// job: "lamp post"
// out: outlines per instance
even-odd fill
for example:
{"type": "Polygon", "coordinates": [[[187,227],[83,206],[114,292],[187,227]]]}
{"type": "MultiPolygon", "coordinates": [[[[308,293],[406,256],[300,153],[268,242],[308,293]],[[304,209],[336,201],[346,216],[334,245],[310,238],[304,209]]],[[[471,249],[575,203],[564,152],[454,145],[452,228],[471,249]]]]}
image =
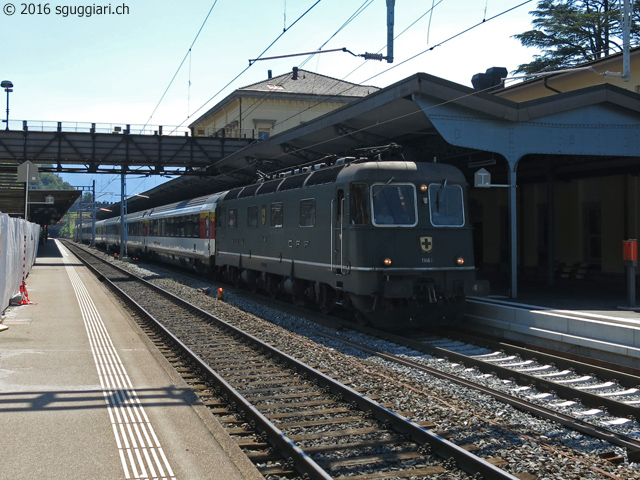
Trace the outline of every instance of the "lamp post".
{"type": "Polygon", "coordinates": [[[5,121],[6,123],[6,130],[9,130],[9,93],[12,92],[13,84],[11,81],[5,80],[0,83],[0,87],[4,88],[7,95],[6,119],[5,121]]]}

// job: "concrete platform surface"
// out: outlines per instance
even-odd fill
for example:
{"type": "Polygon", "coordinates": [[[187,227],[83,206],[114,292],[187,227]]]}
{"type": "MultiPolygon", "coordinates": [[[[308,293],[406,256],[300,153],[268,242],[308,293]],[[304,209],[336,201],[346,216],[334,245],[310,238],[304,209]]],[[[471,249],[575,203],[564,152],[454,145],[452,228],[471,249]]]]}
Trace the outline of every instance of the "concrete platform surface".
{"type": "Polygon", "coordinates": [[[72,480],[77,479],[258,479],[263,478],[197,398],[106,289],[72,256],[57,242],[49,240],[40,250],[35,266],[27,280],[28,294],[33,304],[8,308],[4,322],[6,330],[0,333],[0,480],[15,480],[39,478],[72,480]]]}

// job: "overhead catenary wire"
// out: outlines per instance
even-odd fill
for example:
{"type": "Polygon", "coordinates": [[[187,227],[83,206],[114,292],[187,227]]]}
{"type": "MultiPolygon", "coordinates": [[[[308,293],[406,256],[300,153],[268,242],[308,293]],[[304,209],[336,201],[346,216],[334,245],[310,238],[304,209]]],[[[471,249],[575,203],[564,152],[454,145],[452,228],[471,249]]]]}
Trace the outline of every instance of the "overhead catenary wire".
{"type": "MultiPolygon", "coordinates": [[[[441,46],[454,39],[488,22],[504,15],[533,1],[534,0],[525,0],[517,5],[495,15],[487,19],[485,18],[481,21],[449,37],[443,41],[396,64],[391,66],[384,70],[355,85],[359,86],[381,75],[422,55],[434,49],[439,46],[441,46]]],[[[212,97],[193,113],[195,114],[203,108],[225,88],[247,71],[250,65],[239,74],[212,97]]],[[[291,117],[289,119],[308,110],[329,100],[330,99],[324,99],[302,110],[291,117]]],[[[287,31],[314,7],[322,0],[319,0],[313,5],[292,24],[287,31]]],[[[285,32],[281,33],[262,53],[258,58],[264,55],[268,49],[280,39],[285,32]]],[[[212,167],[214,167],[227,159],[230,156],[226,156],[213,164],[212,167]]],[[[396,38],[403,34],[417,22],[416,20],[408,27],[403,30],[396,38]]],[[[388,120],[383,123],[388,123],[405,117],[403,116],[388,120]]],[[[482,91],[476,91],[471,94],[463,96],[461,98],[483,92],[482,91]]],[[[277,156],[266,160],[275,160],[285,154],[281,154],[277,156]]],[[[242,170],[242,168],[238,168],[227,173],[231,173],[242,170]]],[[[236,154],[249,147],[249,145],[235,152],[236,154]]],[[[432,10],[430,9],[419,18],[422,18],[432,10]]],[[[283,123],[288,120],[288,118],[278,123],[279,124],[283,123]]],[[[307,147],[313,147],[323,144],[321,143],[307,147]]],[[[357,131],[366,131],[368,128],[364,128],[357,131]]],[[[440,0],[435,6],[437,6],[444,0],[440,0]]],[[[337,94],[344,93],[350,89],[345,89],[344,91],[337,94]]],[[[183,124],[187,120],[184,120],[176,129],[183,124]]],[[[342,78],[348,77],[353,71],[346,76],[342,78]]],[[[270,92],[265,96],[265,97],[269,96],[270,92]]]]}
{"type": "MultiPolygon", "coordinates": [[[[510,8],[487,19],[485,18],[480,22],[469,27],[437,44],[402,61],[393,65],[361,82],[356,85],[361,85],[371,80],[432,50],[474,29],[481,25],[497,18],[533,1],[534,0],[526,0],[515,6],[510,8]]],[[[279,35],[257,58],[261,58],[276,42],[300,20],[314,8],[322,0],[318,0],[306,11],[288,28],[279,35]]],[[[201,110],[212,100],[222,92],[226,88],[249,69],[251,65],[242,70],[242,71],[195,111],[192,113],[194,115],[201,110]]],[[[299,114],[329,100],[325,99],[296,113],[294,116],[299,114]]],[[[416,20],[402,32],[396,36],[396,38],[404,33],[418,21],[416,20]]],[[[183,125],[188,118],[175,127],[173,131],[183,125]]],[[[219,160],[216,164],[224,161],[227,157],[219,160]]],[[[437,6],[444,0],[440,0],[435,6],[437,6]]],[[[429,9],[421,18],[432,10],[429,9]]],[[[344,78],[350,76],[353,71],[344,78]]],[[[286,119],[278,123],[283,123],[286,119]]]]}
{"type": "MultiPolygon", "coordinates": [[[[345,28],[350,23],[369,7],[375,0],[366,0],[339,28],[318,48],[318,51],[321,51],[323,47],[345,28]]],[[[315,52],[311,52],[311,55],[300,64],[297,66],[300,68],[304,66],[315,54],[315,52]]]]}
{"type": "Polygon", "coordinates": [[[487,19],[483,18],[483,20],[467,28],[456,34],[449,37],[443,41],[412,56],[399,63],[394,64],[385,70],[374,75],[363,81],[363,83],[369,81],[414,59],[445,44],[466,33],[476,28],[504,15],[533,1],[534,0],[526,0],[521,3],[499,13],[487,19]]]}
{"type": "MultiPolygon", "coordinates": [[[[331,35],[329,39],[322,44],[319,49],[323,47],[343,29],[347,25],[365,10],[374,0],[366,0],[343,24],[335,33],[331,35]]],[[[415,20],[401,32],[394,37],[394,40],[398,39],[426,15],[433,11],[434,8],[441,4],[444,0],[438,0],[437,4],[433,1],[432,7],[415,20]]],[[[245,115],[254,111],[276,92],[268,92],[257,102],[255,102],[249,110],[245,111],[245,115]]],[[[274,127],[279,125],[323,102],[320,102],[308,107],[280,122],[274,124],[274,127]]],[[[317,53],[331,52],[335,50],[325,50],[321,52],[309,52],[310,56],[297,67],[300,68],[310,60],[317,53]]],[[[285,55],[271,58],[281,58],[290,56],[300,55],[295,53],[294,55],[285,55]]],[[[331,87],[327,87],[323,92],[318,92],[319,96],[323,94],[331,87]]],[[[348,75],[348,76],[364,64],[364,62],[348,75]]],[[[379,53],[385,46],[378,50],[379,53]]],[[[346,93],[347,89],[340,93],[346,93]]],[[[336,49],[339,50],[347,50],[345,49],[336,49]]],[[[348,52],[354,55],[352,52],[348,52]]]]}
{"type": "MultiPolygon", "coordinates": [[[[212,5],[190,46],[181,62],[169,83],[157,104],[145,124],[140,131],[144,131],[146,127],[149,123],[165,97],[170,88],[184,64],[187,58],[191,56],[192,49],[201,33],[209,18],[213,10],[216,5],[218,0],[214,0],[212,5]]],[[[189,77],[189,88],[191,84],[190,77],[189,77]]],[[[191,69],[191,63],[188,68],[191,69]]]]}
{"type": "MultiPolygon", "coordinates": [[[[372,128],[398,121],[413,115],[424,113],[421,109],[378,122],[373,125],[360,128],[350,132],[333,136],[329,139],[323,140],[313,144],[307,145],[301,148],[282,153],[273,157],[261,159],[267,161],[274,161],[283,156],[293,154],[317,147],[321,146],[326,143],[337,139],[346,138],[352,136],[353,134],[365,132],[372,128]]],[[[428,107],[427,110],[434,109],[467,98],[490,91],[495,87],[488,87],[488,88],[471,92],[452,99],[446,100],[438,104],[428,107]]],[[[239,167],[225,172],[225,174],[230,175],[245,169],[245,167],[239,167]]],[[[227,159],[230,155],[219,160],[211,165],[214,167],[227,159]]],[[[249,145],[233,153],[234,155],[249,147],[249,145]]]]}
{"type": "MultiPolygon", "coordinates": [[[[463,34],[472,30],[477,27],[495,19],[520,7],[534,0],[526,0],[526,1],[499,13],[487,19],[484,15],[482,21],[475,24],[435,45],[384,70],[358,84],[360,86],[385,73],[416,58],[421,55],[430,51],[439,46],[443,45],[453,39],[458,37],[463,34]]],[[[420,20],[445,0],[440,0],[394,38],[397,39],[411,28],[420,20]]],[[[310,106],[275,124],[274,127],[281,124],[302,113],[331,99],[325,99],[310,106]]],[[[342,79],[343,80],[363,66],[364,62],[342,79]]],[[[339,93],[344,93],[350,89],[346,89],[339,93]]]]}
{"type": "MultiPolygon", "coordinates": [[[[525,0],[517,5],[501,12],[489,18],[483,18],[483,20],[451,36],[439,43],[390,67],[372,76],[356,85],[360,86],[369,81],[387,72],[420,56],[470,31],[477,27],[502,16],[533,1],[534,0],[525,0]]],[[[292,118],[314,107],[330,100],[331,99],[324,99],[309,106],[275,125],[279,125],[292,118]]],[[[416,23],[415,21],[398,35],[399,36],[406,32],[412,26],[416,23]]],[[[215,165],[226,160],[228,156],[213,164],[215,165]]],[[[346,89],[341,92],[333,96],[334,97],[349,90],[350,89],[346,89]]],[[[234,153],[236,154],[249,147],[247,146],[234,153]]],[[[430,10],[423,14],[420,18],[424,17],[430,10]]],[[[279,157],[275,157],[269,160],[274,160],[279,157]]],[[[436,6],[444,0],[440,0],[436,6]]]]}
{"type": "MultiPolygon", "coordinates": [[[[289,27],[285,29],[265,48],[261,54],[256,57],[256,59],[260,59],[282,36],[290,30],[315,7],[323,0],[318,0],[295,20],[289,27]]],[[[192,115],[194,115],[200,111],[230,85],[246,72],[253,65],[250,64],[219,90],[203,104],[199,108],[194,111],[192,115]]],[[[184,124],[189,118],[188,117],[173,129],[171,133],[184,124]]]]}
{"type": "MultiPolygon", "coordinates": [[[[318,51],[308,52],[310,56],[297,66],[301,69],[306,63],[318,53],[324,53],[336,51],[346,51],[346,48],[339,49],[325,50],[321,51],[324,46],[340,32],[350,23],[368,8],[375,0],[365,0],[365,2],[358,7],[349,17],[318,49],[318,51]]],[[[255,102],[249,110],[245,111],[246,114],[253,112],[269,98],[276,93],[274,91],[270,91],[265,94],[259,101],[255,102]]],[[[269,57],[272,58],[282,58],[290,56],[303,55],[307,53],[303,53],[301,54],[286,55],[275,57],[269,57]]],[[[268,59],[263,57],[262,60],[268,59]]],[[[318,93],[323,95],[323,92],[318,93]]],[[[275,125],[279,125],[281,122],[275,125]]],[[[353,54],[352,52],[347,52],[353,54]]],[[[304,109],[301,113],[305,111],[304,109]]]]}

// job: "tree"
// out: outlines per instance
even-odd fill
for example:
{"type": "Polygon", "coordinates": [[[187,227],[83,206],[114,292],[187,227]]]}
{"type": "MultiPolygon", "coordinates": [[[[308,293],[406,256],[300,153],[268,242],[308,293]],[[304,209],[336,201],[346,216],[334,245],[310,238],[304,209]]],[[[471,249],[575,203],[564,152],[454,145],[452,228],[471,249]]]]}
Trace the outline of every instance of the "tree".
{"type": "Polygon", "coordinates": [[[56,190],[71,190],[75,188],[65,181],[58,175],[53,173],[45,172],[40,172],[38,182],[34,186],[29,188],[35,189],[56,190]]]}
{"type": "MultiPolygon", "coordinates": [[[[520,65],[514,73],[534,73],[572,67],[582,63],[589,62],[622,51],[622,37],[620,3],[618,0],[539,0],[535,11],[529,12],[535,17],[532,22],[534,29],[515,36],[524,46],[539,48],[544,54],[535,56],[532,62],[520,65]]],[[[639,17],[640,0],[632,0],[631,40],[640,38],[639,17]]]]}

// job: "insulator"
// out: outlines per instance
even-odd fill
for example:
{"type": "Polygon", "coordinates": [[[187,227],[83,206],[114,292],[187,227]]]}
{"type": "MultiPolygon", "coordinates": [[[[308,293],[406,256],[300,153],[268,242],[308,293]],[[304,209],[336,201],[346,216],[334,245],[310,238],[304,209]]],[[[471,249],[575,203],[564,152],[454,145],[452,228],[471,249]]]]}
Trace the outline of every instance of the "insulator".
{"type": "Polygon", "coordinates": [[[368,52],[363,55],[362,56],[367,60],[375,60],[382,61],[384,58],[383,54],[379,53],[368,53],[368,52]]]}

